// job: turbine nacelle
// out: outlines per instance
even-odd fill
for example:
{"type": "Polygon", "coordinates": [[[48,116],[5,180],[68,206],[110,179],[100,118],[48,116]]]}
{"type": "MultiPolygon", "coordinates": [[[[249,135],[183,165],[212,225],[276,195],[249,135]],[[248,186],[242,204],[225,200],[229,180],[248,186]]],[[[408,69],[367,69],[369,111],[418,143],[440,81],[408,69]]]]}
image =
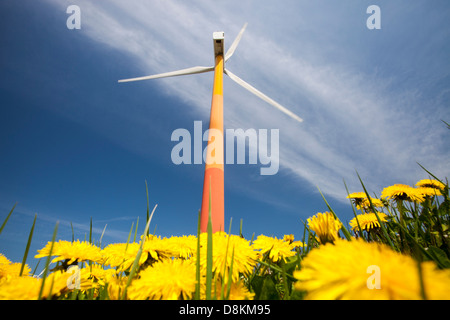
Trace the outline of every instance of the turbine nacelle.
{"type": "Polygon", "coordinates": [[[224,32],[215,32],[213,33],[214,51],[215,57],[219,55],[223,55],[224,53],[224,32]]]}
{"type": "MultiPolygon", "coordinates": [[[[235,82],[277,109],[297,121],[301,122],[304,120],[269,97],[232,73],[232,72],[225,68],[225,63],[223,72],[235,82]]],[[[208,67],[200,66],[169,72],[153,75],[134,78],[119,80],[118,83],[152,79],[176,76],[195,74],[214,71],[215,67],[213,66],[208,67]]],[[[224,55],[224,32],[214,32],[213,34],[214,52],[216,58],[219,55],[224,55]]],[[[226,53],[224,57],[225,62],[229,60],[234,53],[238,45],[247,26],[247,22],[245,24],[226,53]]]]}

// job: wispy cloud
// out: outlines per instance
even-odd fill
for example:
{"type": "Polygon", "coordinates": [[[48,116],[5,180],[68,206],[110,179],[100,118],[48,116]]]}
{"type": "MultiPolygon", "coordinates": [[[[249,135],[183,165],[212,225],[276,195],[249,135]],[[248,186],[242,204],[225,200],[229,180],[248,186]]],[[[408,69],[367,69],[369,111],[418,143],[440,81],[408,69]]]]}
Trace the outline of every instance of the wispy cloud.
{"type": "MultiPolygon", "coordinates": [[[[440,100],[428,101],[417,83],[398,83],[409,80],[403,75],[397,76],[386,71],[372,74],[359,69],[360,65],[350,60],[357,55],[358,47],[351,47],[348,52],[331,42],[329,48],[323,48],[323,41],[316,40],[321,31],[329,38],[332,32],[316,20],[317,28],[310,35],[298,35],[298,30],[281,25],[266,25],[257,22],[258,28],[248,28],[235,55],[228,63],[229,69],[305,119],[302,125],[294,122],[230,81],[225,83],[226,126],[237,128],[281,128],[280,167],[292,173],[293,179],[319,186],[326,194],[342,199],[344,191],[342,179],[346,179],[351,189],[360,189],[354,170],[359,172],[373,191],[379,192],[381,187],[394,182],[411,183],[424,174],[415,162],[419,162],[439,176],[447,176],[450,162],[447,133],[439,123],[439,117],[449,117],[448,108],[444,107],[446,88],[436,93],[440,100]],[[348,59],[342,58],[336,61],[321,59],[331,47],[348,55],[348,59]]],[[[158,1],[152,2],[111,0],[102,2],[75,1],[82,9],[84,31],[92,40],[128,54],[137,71],[122,76],[130,77],[163,72],[198,65],[212,65],[212,41],[210,37],[213,31],[224,30],[227,36],[226,45],[230,43],[247,17],[244,10],[240,12],[230,5],[199,1],[195,7],[182,1],[158,1]]],[[[209,113],[210,77],[192,75],[188,81],[181,79],[162,79],[156,84],[169,94],[175,96],[196,108],[204,117],[209,113]]],[[[333,21],[340,18],[321,10],[321,19],[333,21]]],[[[61,8],[68,6],[70,1],[46,0],[61,8]]],[[[251,18],[256,21],[258,16],[270,16],[270,12],[258,12],[251,18]]],[[[298,24],[302,31],[312,29],[305,24],[298,24]]],[[[317,9],[309,19],[318,19],[317,9]]],[[[340,10],[341,20],[345,12],[340,10]]]]}
{"type": "MultiPolygon", "coordinates": [[[[58,238],[69,239],[70,237],[66,232],[71,233],[72,227],[74,234],[83,234],[88,235],[91,229],[90,223],[81,223],[71,220],[63,219],[60,214],[56,219],[56,215],[46,212],[34,212],[25,207],[16,207],[13,213],[15,215],[13,220],[22,221],[26,218],[31,228],[32,219],[36,214],[37,224],[39,228],[49,229],[43,233],[46,237],[50,234],[57,223],[58,223],[58,238]]],[[[135,219],[130,217],[116,217],[111,219],[97,220],[93,221],[94,225],[92,227],[92,234],[95,239],[100,239],[103,233],[107,237],[116,241],[123,241],[128,238],[128,233],[124,231],[108,228],[108,224],[117,221],[127,221],[131,223],[135,219]],[[103,226],[98,227],[99,224],[103,226]]],[[[2,205],[2,209],[6,209],[6,206],[2,205]]],[[[49,240],[47,237],[45,241],[49,240]]]]}

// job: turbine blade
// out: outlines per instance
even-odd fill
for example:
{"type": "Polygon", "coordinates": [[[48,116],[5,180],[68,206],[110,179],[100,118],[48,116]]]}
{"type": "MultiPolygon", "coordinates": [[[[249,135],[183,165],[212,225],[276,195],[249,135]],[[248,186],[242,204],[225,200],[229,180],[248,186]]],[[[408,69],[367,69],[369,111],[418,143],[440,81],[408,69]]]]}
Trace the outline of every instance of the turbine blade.
{"type": "Polygon", "coordinates": [[[226,53],[225,58],[225,62],[232,56],[238,45],[247,26],[247,23],[245,23],[243,27],[240,31],[239,33],[226,53]]]}
{"type": "Polygon", "coordinates": [[[229,70],[225,69],[224,72],[234,81],[263,100],[268,103],[270,104],[282,112],[294,119],[300,122],[303,122],[303,119],[298,116],[272,99],[267,96],[240,78],[229,71],[229,70]]]}
{"type": "Polygon", "coordinates": [[[206,67],[196,66],[198,67],[194,67],[175,71],[164,73],[153,75],[134,78],[127,79],[123,79],[118,81],[119,83],[126,82],[145,80],[160,78],[177,76],[195,74],[207,72],[215,70],[214,69],[214,67],[206,67]]]}

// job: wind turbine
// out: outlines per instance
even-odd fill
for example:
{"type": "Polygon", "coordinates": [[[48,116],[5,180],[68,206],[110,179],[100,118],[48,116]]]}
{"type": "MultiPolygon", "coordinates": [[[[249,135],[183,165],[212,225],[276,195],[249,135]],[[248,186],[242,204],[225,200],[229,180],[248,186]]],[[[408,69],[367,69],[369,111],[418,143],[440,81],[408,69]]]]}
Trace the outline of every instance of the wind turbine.
{"type": "Polygon", "coordinates": [[[215,61],[215,65],[210,67],[198,66],[180,70],[148,76],[119,80],[119,83],[185,75],[202,73],[214,71],[214,77],[210,119],[208,144],[206,150],[207,154],[205,167],[201,213],[201,232],[206,232],[210,209],[213,232],[224,230],[224,195],[223,126],[223,75],[224,73],[238,84],[287,115],[297,121],[302,122],[301,118],[264,94],[225,68],[225,64],[231,57],[234,53],[247,26],[246,22],[224,56],[224,32],[213,32],[213,38],[215,61]],[[222,137],[222,139],[215,141],[218,136],[222,137]],[[220,132],[221,135],[215,135],[214,132],[220,132]]]}

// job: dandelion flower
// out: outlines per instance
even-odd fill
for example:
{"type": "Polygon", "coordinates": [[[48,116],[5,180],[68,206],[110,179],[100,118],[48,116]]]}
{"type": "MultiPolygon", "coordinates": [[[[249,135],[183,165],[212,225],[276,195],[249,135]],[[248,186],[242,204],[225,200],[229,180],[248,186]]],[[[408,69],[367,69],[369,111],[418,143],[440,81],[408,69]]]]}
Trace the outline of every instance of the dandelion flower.
{"type": "Polygon", "coordinates": [[[439,181],[431,179],[425,179],[418,181],[416,184],[416,186],[420,188],[426,187],[442,190],[444,190],[446,185],[439,181]]]}
{"type": "MultiPolygon", "coordinates": [[[[0,300],[34,300],[38,299],[43,279],[27,276],[13,278],[0,282],[0,300]]],[[[70,275],[64,271],[56,271],[56,272],[49,274],[45,281],[41,297],[43,299],[48,299],[53,297],[57,297],[68,291],[67,285],[70,275]]]]}
{"type": "MultiPolygon", "coordinates": [[[[4,255],[0,254],[0,281],[3,280],[12,278],[19,277],[22,264],[20,263],[13,263],[7,259],[4,255]]],[[[31,271],[30,267],[27,265],[25,265],[22,274],[22,276],[28,276],[31,271]]]]}
{"type": "MultiPolygon", "coordinates": [[[[410,257],[394,251],[387,246],[376,242],[368,243],[360,239],[349,241],[339,239],[333,244],[327,244],[311,250],[302,262],[301,271],[294,271],[294,277],[298,279],[294,286],[298,290],[307,291],[306,299],[322,300],[335,299],[366,300],[370,299],[395,300],[421,299],[421,290],[417,262],[410,257]]],[[[425,295],[429,299],[449,299],[448,290],[450,283],[450,270],[438,270],[433,262],[422,263],[422,269],[425,295]]]]}
{"type": "Polygon", "coordinates": [[[383,203],[381,200],[374,198],[370,197],[368,198],[366,193],[364,192],[358,192],[347,195],[347,198],[352,199],[357,209],[366,211],[370,211],[371,207],[370,205],[370,201],[371,201],[373,206],[376,207],[383,207],[383,203]]]}
{"type": "Polygon", "coordinates": [[[172,257],[179,258],[187,259],[194,255],[197,249],[197,237],[192,235],[186,236],[184,235],[180,237],[173,236],[165,240],[172,253],[172,257]]]}
{"type": "Polygon", "coordinates": [[[441,190],[437,188],[427,187],[420,187],[416,189],[418,190],[418,191],[422,196],[427,197],[442,196],[441,190]]]}
{"type": "MultiPolygon", "coordinates": [[[[255,295],[254,293],[250,292],[249,291],[242,281],[238,281],[240,282],[232,282],[231,285],[228,300],[253,300],[255,295]]],[[[215,289],[215,296],[217,300],[221,300],[222,288],[222,283],[218,280],[213,288],[215,289]]],[[[227,297],[228,284],[224,284],[224,288],[223,289],[224,293],[224,297],[227,297]]],[[[206,297],[206,293],[202,293],[203,299],[206,297]]]]}
{"type": "Polygon", "coordinates": [[[253,244],[254,249],[260,250],[260,255],[266,255],[270,250],[269,256],[269,260],[270,258],[273,262],[277,262],[282,259],[285,261],[286,258],[293,256],[297,253],[293,249],[298,246],[302,246],[301,242],[296,242],[290,243],[286,241],[281,239],[277,239],[276,237],[270,237],[263,235],[259,235],[253,244]]]}
{"type": "Polygon", "coordinates": [[[105,286],[107,281],[117,273],[114,269],[104,269],[101,265],[97,264],[93,264],[85,267],[80,270],[81,289],[84,290],[92,288],[96,288],[101,285],[101,286],[105,286]]]}
{"type": "Polygon", "coordinates": [[[159,236],[149,235],[146,239],[143,246],[143,251],[142,256],[149,258],[151,263],[157,261],[170,258],[174,255],[172,248],[172,244],[166,238],[162,240],[159,236]]]}
{"type": "Polygon", "coordinates": [[[182,299],[184,300],[191,299],[195,290],[196,282],[196,266],[190,260],[176,259],[169,259],[155,263],[151,266],[139,272],[139,278],[134,280],[128,289],[127,293],[129,299],[136,300],[143,300],[147,299],[160,300],[173,300],[182,299]]]}
{"type": "Polygon", "coordinates": [[[372,203],[373,207],[378,208],[380,208],[384,206],[383,202],[379,199],[373,198],[366,198],[362,200],[360,204],[356,206],[358,210],[363,210],[366,212],[370,212],[371,210],[370,200],[372,203]]]}
{"type": "MultiPolygon", "coordinates": [[[[51,262],[53,263],[59,261],[66,261],[68,265],[79,262],[89,260],[93,262],[101,262],[102,258],[101,249],[85,241],[81,242],[78,240],[73,242],[61,240],[57,242],[54,242],[52,251],[51,255],[56,257],[51,262]]],[[[48,242],[46,246],[42,249],[38,250],[38,254],[34,257],[36,258],[47,257],[50,253],[52,242],[48,242]]]]}
{"type": "MultiPolygon", "coordinates": [[[[255,265],[258,254],[253,248],[248,240],[236,235],[229,235],[224,232],[217,232],[213,234],[213,248],[212,252],[213,258],[213,272],[223,279],[228,279],[229,271],[233,260],[232,277],[233,281],[237,281],[241,274],[246,275],[251,273],[255,265]]],[[[203,274],[206,272],[207,252],[207,234],[203,232],[200,236],[201,251],[200,249],[200,263],[203,274]]]]}
{"type": "MultiPolygon", "coordinates": [[[[104,248],[102,252],[104,261],[104,264],[114,267],[118,267],[120,271],[128,270],[133,264],[141,246],[142,238],[140,242],[111,244],[104,248]]],[[[168,239],[162,239],[159,237],[150,235],[145,238],[145,242],[142,246],[142,253],[139,260],[138,265],[141,266],[172,257],[174,252],[171,249],[172,245],[166,241],[168,239]]]]}
{"type": "MultiPolygon", "coordinates": [[[[105,265],[108,265],[114,268],[118,267],[118,271],[125,271],[131,267],[137,255],[140,245],[134,242],[132,243],[119,243],[111,244],[106,247],[102,250],[103,259],[105,265]]],[[[143,264],[148,257],[142,255],[139,261],[139,265],[143,264]]]]}
{"type": "Polygon", "coordinates": [[[315,232],[319,239],[320,243],[324,244],[328,242],[332,242],[338,239],[338,232],[342,226],[342,223],[334,217],[333,213],[329,212],[323,213],[318,213],[314,216],[307,219],[308,226],[311,230],[315,232]]]}
{"type": "Polygon", "coordinates": [[[367,198],[367,196],[365,192],[354,192],[356,193],[352,193],[347,196],[348,199],[352,199],[355,205],[359,205],[361,204],[363,200],[367,198]]]}
{"type": "MultiPolygon", "coordinates": [[[[370,231],[370,230],[375,228],[380,227],[377,217],[374,213],[364,213],[366,214],[357,215],[357,217],[353,218],[349,223],[352,228],[352,230],[359,230],[358,225],[358,221],[362,231],[363,230],[370,231]]],[[[381,212],[377,212],[381,222],[387,222],[386,217],[388,216],[387,215],[381,212]]]]}
{"type": "Polygon", "coordinates": [[[401,184],[395,184],[395,185],[384,188],[382,192],[382,197],[384,198],[398,200],[416,202],[423,202],[424,198],[422,194],[417,189],[407,185],[401,184]]]}
{"type": "Polygon", "coordinates": [[[108,289],[108,296],[110,300],[120,300],[125,289],[128,279],[128,277],[113,276],[113,277],[108,278],[107,283],[108,281],[107,291],[108,289]]]}

